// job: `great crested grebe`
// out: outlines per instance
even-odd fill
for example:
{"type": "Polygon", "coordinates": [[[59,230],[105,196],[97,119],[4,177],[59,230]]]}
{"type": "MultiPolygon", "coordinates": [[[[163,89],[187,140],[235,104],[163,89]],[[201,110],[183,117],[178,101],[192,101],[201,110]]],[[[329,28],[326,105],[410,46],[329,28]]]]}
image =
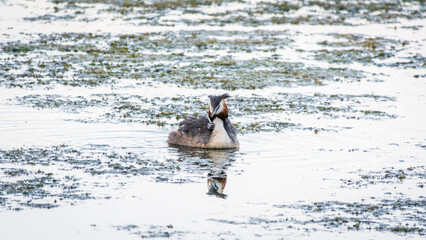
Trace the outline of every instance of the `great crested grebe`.
{"type": "Polygon", "coordinates": [[[228,110],[225,99],[229,97],[229,94],[224,94],[220,95],[209,95],[210,102],[209,107],[209,119],[203,116],[199,116],[198,118],[190,117],[179,123],[178,130],[173,131],[169,134],[168,143],[176,145],[185,146],[216,149],[237,148],[239,147],[239,143],[237,139],[237,134],[235,129],[228,118],[228,110]]]}

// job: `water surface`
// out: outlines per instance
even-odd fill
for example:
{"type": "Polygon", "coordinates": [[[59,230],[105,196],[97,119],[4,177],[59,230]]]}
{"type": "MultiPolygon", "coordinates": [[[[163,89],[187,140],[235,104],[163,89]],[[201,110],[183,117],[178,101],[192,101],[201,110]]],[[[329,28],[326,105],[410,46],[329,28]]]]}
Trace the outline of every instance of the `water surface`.
{"type": "Polygon", "coordinates": [[[0,232],[5,239],[91,239],[95,238],[110,239],[168,238],[179,239],[274,239],[289,238],[312,239],[418,239],[424,238],[426,219],[424,187],[425,182],[426,110],[424,3],[415,1],[393,3],[385,1],[353,2],[342,5],[337,2],[284,2],[279,4],[254,1],[173,2],[103,1],[1,1],[0,6],[0,189],[0,232]],[[241,147],[238,151],[177,148],[166,144],[168,134],[184,118],[190,115],[205,115],[208,110],[207,94],[218,94],[228,91],[232,97],[228,101],[231,119],[238,131],[241,147]],[[225,186],[219,191],[211,190],[212,182],[225,186]]]}

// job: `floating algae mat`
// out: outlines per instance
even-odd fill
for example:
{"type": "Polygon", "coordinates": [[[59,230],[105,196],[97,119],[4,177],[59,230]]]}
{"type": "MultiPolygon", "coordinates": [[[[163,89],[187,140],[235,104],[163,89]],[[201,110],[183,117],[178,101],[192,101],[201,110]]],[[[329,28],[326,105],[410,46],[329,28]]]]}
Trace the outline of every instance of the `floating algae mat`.
{"type": "Polygon", "coordinates": [[[99,239],[171,238],[176,239],[282,239],[420,239],[426,234],[425,162],[426,156],[426,82],[426,68],[425,5],[423,1],[164,1],[6,0],[0,2],[0,162],[0,233],[5,239],[99,239]],[[208,115],[208,94],[221,94],[226,92],[232,96],[227,100],[231,120],[239,133],[240,150],[204,150],[169,146],[166,141],[169,132],[188,116],[208,115]]]}

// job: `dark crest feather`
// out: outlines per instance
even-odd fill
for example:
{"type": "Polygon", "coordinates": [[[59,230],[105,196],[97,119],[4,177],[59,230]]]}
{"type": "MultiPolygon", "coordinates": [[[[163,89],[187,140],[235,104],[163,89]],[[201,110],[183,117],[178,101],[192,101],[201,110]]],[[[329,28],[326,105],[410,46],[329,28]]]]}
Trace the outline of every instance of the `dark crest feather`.
{"type": "Polygon", "coordinates": [[[212,108],[215,109],[219,104],[222,99],[225,99],[231,96],[227,93],[220,95],[210,95],[208,96],[210,100],[212,108]]]}
{"type": "Polygon", "coordinates": [[[227,93],[224,94],[220,95],[208,95],[208,96],[211,100],[214,99],[218,99],[220,100],[225,99],[231,96],[227,93]]]}

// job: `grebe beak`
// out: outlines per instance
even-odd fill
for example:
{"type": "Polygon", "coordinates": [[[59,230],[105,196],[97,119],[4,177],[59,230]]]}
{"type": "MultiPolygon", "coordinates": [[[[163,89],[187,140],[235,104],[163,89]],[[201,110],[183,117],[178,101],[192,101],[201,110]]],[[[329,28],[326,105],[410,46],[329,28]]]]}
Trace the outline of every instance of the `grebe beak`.
{"type": "Polygon", "coordinates": [[[220,105],[216,107],[212,113],[212,116],[214,116],[217,112],[220,106],[220,105]]]}
{"type": "Polygon", "coordinates": [[[222,106],[223,106],[222,100],[216,107],[213,111],[212,114],[213,117],[214,115],[219,113],[223,110],[222,106]]]}

